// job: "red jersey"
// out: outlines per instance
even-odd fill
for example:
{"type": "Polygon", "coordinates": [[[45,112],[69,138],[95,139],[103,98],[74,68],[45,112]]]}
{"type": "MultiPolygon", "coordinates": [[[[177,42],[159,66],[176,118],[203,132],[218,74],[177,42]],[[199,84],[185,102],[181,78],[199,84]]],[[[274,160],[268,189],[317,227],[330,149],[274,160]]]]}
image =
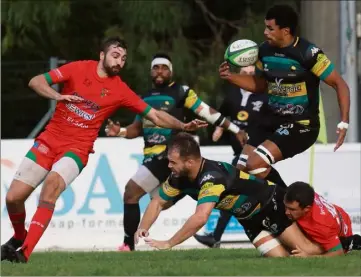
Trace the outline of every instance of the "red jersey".
{"type": "Polygon", "coordinates": [[[91,150],[97,137],[102,124],[111,114],[121,107],[125,107],[143,116],[148,113],[151,108],[122,81],[118,76],[102,78],[97,75],[97,61],[75,61],[45,73],[45,77],[49,84],[64,82],[64,86],[61,93],[64,95],[75,95],[84,99],[84,102],[79,103],[65,102],[58,102],[53,116],[46,128],[45,132],[38,137],[45,136],[47,132],[53,135],[59,140],[73,142],[82,147],[91,150]]]}
{"type": "Polygon", "coordinates": [[[298,224],[310,238],[321,245],[325,251],[335,251],[343,248],[339,238],[342,237],[352,236],[352,231],[351,220],[348,214],[339,206],[329,203],[321,196],[315,193],[314,202],[309,213],[297,221],[298,224]]]}

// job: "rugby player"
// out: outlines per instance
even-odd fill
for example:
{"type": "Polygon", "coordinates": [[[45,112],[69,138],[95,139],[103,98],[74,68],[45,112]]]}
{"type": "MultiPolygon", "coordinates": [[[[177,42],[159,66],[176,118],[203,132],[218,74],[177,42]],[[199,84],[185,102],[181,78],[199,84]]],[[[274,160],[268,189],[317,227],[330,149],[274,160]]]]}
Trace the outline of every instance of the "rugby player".
{"type": "Polygon", "coordinates": [[[167,113],[152,108],[141,99],[117,76],[126,61],[127,49],[125,42],[118,38],[109,38],[102,44],[99,61],[75,61],[62,66],[47,73],[33,77],[29,83],[30,88],[43,97],[57,101],[55,112],[45,130],[35,140],[34,144],[21,163],[6,195],[6,206],[15,234],[8,242],[1,246],[1,258],[15,262],[27,262],[36,245],[46,229],[52,217],[58,196],[75,180],[87,163],[89,154],[93,152],[93,145],[103,121],[119,108],[124,107],[144,116],[158,126],[183,130],[194,130],[205,124],[197,120],[186,125],[167,113]],[[38,207],[30,223],[28,233],[25,228],[25,220],[26,216],[24,202],[36,188],[44,180],[38,207]],[[64,88],[60,94],[50,86],[56,83],[64,83],[64,88]],[[19,251],[14,251],[20,247],[19,251]]]}
{"type": "MultiPolygon", "coordinates": [[[[148,120],[138,115],[134,122],[125,128],[121,128],[120,126],[110,121],[110,125],[106,126],[106,133],[110,136],[118,136],[130,139],[143,135],[145,144],[144,149],[144,158],[143,163],[132,178],[126,184],[124,195],[124,244],[118,248],[121,251],[130,251],[134,250],[134,235],[138,227],[141,215],[139,205],[139,200],[148,192],[152,198],[158,191],[158,186],[166,180],[170,173],[166,152],[167,142],[176,132],[170,128],[160,128],[148,120]]],[[[147,91],[142,99],[153,107],[169,113],[180,120],[185,120],[187,110],[190,110],[210,123],[221,127],[233,133],[236,144],[243,145],[246,141],[245,132],[236,124],[231,122],[220,113],[209,106],[198,97],[194,90],[187,86],[183,86],[173,81],[173,67],[171,59],[167,54],[155,54],[152,60],[151,65],[152,88],[147,91]]]]}
{"type": "MultiPolygon", "coordinates": [[[[299,226],[305,233],[308,237],[323,247],[323,251],[322,256],[333,256],[342,255],[351,250],[361,250],[361,235],[353,234],[352,229],[352,225],[350,217],[342,208],[334,204],[329,203],[321,196],[317,194],[309,184],[302,182],[295,182],[288,187],[284,198],[284,202],[286,214],[291,220],[296,221],[299,226]]],[[[311,255],[299,248],[292,251],[293,256],[305,257],[311,255]]]]}
{"type": "Polygon", "coordinates": [[[266,26],[264,34],[267,40],[259,46],[259,58],[256,64],[256,76],[241,75],[230,72],[227,62],[222,63],[219,69],[220,77],[248,91],[256,93],[268,92],[269,98],[268,104],[271,114],[264,119],[260,128],[260,132],[265,134],[259,137],[267,138],[255,148],[250,142],[244,146],[243,151],[246,171],[259,177],[270,179],[271,165],[277,162],[294,156],[304,151],[314,144],[318,136],[320,124],[319,119],[319,88],[321,80],[336,90],[341,114],[341,121],[337,126],[338,139],[335,147],[335,151],[343,144],[347,131],[349,119],[350,96],[349,89],[346,83],[334,68],[334,64],[330,61],[321,49],[314,44],[296,35],[296,30],[298,23],[298,15],[292,8],[286,5],[276,5],[268,10],[265,19],[266,26]]]}
{"type": "Polygon", "coordinates": [[[169,249],[181,243],[192,236],[205,225],[211,213],[214,208],[228,212],[235,216],[244,227],[249,239],[264,256],[273,257],[282,257],[290,255],[287,249],[296,249],[296,245],[308,253],[317,254],[321,251],[319,246],[310,242],[302,233],[300,229],[286,216],[283,202],[285,190],[271,182],[256,177],[243,172],[229,164],[205,159],[201,155],[199,145],[190,134],[180,133],[171,140],[168,146],[168,154],[169,166],[172,172],[168,180],[162,184],[158,195],[154,197],[148,206],[134,238],[137,243],[140,237],[145,237],[145,241],[151,246],[160,249],[169,249]],[[196,211],[173,237],[165,241],[160,241],[149,238],[149,230],[158,217],[164,206],[182,194],[186,194],[198,201],[196,211]]]}
{"type": "MultiPolygon", "coordinates": [[[[266,94],[255,94],[241,89],[237,86],[230,84],[226,90],[226,95],[220,107],[219,112],[225,116],[229,117],[231,121],[239,127],[247,132],[249,136],[259,136],[258,134],[251,131],[252,127],[257,131],[256,127],[266,114],[268,98],[266,94]]],[[[231,218],[231,214],[220,210],[220,216],[217,222],[214,232],[203,235],[196,234],[194,237],[197,241],[209,247],[214,248],[220,247],[221,238],[228,223],[231,218]]],[[[240,157],[243,147],[235,137],[231,134],[227,134],[227,138],[233,150],[234,157],[231,164],[236,167],[241,163],[240,157]]],[[[223,134],[223,128],[217,126],[212,136],[213,141],[218,141],[223,134]]],[[[253,75],[255,70],[255,66],[249,66],[240,68],[240,74],[248,74],[253,75]]],[[[286,187],[281,178],[272,180],[269,175],[267,179],[285,187],[286,187]]]]}

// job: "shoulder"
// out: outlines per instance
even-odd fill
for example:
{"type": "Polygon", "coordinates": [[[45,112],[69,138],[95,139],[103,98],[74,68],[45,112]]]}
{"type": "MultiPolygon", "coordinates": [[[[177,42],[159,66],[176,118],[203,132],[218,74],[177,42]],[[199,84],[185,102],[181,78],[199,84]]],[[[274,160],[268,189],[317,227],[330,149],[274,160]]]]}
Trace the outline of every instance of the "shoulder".
{"type": "Polygon", "coordinates": [[[97,66],[98,62],[93,60],[79,60],[78,61],[74,61],[67,63],[72,66],[84,69],[92,69],[97,66]]]}
{"type": "Polygon", "coordinates": [[[315,44],[305,39],[301,38],[300,37],[297,47],[306,61],[311,61],[309,60],[317,59],[319,54],[323,54],[323,50],[315,44]]]}
{"type": "Polygon", "coordinates": [[[225,179],[224,172],[222,172],[221,165],[222,167],[221,163],[215,162],[217,161],[206,160],[204,164],[203,169],[200,175],[199,179],[199,183],[202,184],[209,182],[218,182],[224,179],[225,179]]]}

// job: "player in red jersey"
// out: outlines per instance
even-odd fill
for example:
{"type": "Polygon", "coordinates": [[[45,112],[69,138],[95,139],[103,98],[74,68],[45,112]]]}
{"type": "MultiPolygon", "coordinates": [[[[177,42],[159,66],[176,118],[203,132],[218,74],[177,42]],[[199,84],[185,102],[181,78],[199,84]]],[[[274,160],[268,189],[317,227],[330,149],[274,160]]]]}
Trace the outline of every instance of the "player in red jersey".
{"type": "Polygon", "coordinates": [[[100,128],[105,119],[118,109],[124,107],[144,116],[158,126],[166,128],[193,130],[206,125],[201,121],[193,121],[187,124],[181,122],[167,113],[152,108],[139,97],[117,76],[126,61],[127,49],[125,42],[118,38],[110,38],[105,40],[101,48],[99,61],[77,61],[69,63],[42,75],[34,76],[28,85],[41,96],[58,101],[53,117],[43,132],[36,138],[33,146],[26,155],[14,177],[6,196],[6,204],[10,219],[14,229],[14,235],[8,242],[1,246],[1,259],[16,262],[27,262],[36,245],[46,229],[52,217],[57,199],[67,186],[73,182],[87,164],[89,154],[93,152],[93,144],[96,139],[100,128]],[[31,221],[28,232],[25,228],[25,201],[35,189],[44,180],[37,210],[31,221]],[[65,83],[61,94],[54,90],[50,85],[55,83],[65,83]]]}
{"type": "MultiPolygon", "coordinates": [[[[350,250],[360,250],[361,238],[359,235],[353,235],[350,216],[339,206],[329,203],[321,196],[317,194],[309,184],[302,182],[295,182],[288,187],[284,198],[284,202],[286,210],[286,215],[297,223],[310,239],[318,243],[324,250],[323,256],[331,256],[342,255],[350,250]]],[[[308,256],[307,253],[298,248],[292,251],[294,256],[308,256]]]]}

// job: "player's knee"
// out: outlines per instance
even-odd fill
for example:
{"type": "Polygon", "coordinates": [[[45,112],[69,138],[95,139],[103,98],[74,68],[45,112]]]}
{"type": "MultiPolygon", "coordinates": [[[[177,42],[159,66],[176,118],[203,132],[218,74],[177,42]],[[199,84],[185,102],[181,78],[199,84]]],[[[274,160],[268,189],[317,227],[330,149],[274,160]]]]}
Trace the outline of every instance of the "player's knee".
{"type": "Polygon", "coordinates": [[[40,200],[46,202],[55,203],[58,198],[63,191],[65,190],[66,186],[65,182],[59,174],[55,172],[50,172],[46,179],[45,179],[43,187],[40,196],[40,200]]]}
{"type": "Polygon", "coordinates": [[[272,234],[269,232],[265,231],[261,231],[258,235],[252,242],[253,244],[261,254],[262,256],[273,257],[278,257],[287,255],[287,253],[283,251],[276,251],[277,249],[282,248],[280,243],[277,238],[274,238],[272,234]]]}
{"type": "Polygon", "coordinates": [[[145,193],[132,179],[130,180],[129,180],[125,187],[124,196],[123,195],[124,200],[123,201],[128,204],[134,203],[138,203],[140,199],[145,193]]]}
{"type": "Polygon", "coordinates": [[[260,175],[264,174],[269,170],[270,166],[263,161],[257,158],[257,156],[252,156],[247,160],[246,167],[247,172],[253,175],[260,175]]]}
{"type": "Polygon", "coordinates": [[[17,180],[13,180],[7,193],[6,194],[6,199],[5,199],[7,206],[12,205],[14,205],[23,204],[32,192],[33,192],[34,188],[29,185],[17,180]]]}
{"type": "Polygon", "coordinates": [[[25,201],[21,195],[15,192],[11,191],[8,191],[6,195],[6,205],[15,205],[24,203],[25,201]]]}

